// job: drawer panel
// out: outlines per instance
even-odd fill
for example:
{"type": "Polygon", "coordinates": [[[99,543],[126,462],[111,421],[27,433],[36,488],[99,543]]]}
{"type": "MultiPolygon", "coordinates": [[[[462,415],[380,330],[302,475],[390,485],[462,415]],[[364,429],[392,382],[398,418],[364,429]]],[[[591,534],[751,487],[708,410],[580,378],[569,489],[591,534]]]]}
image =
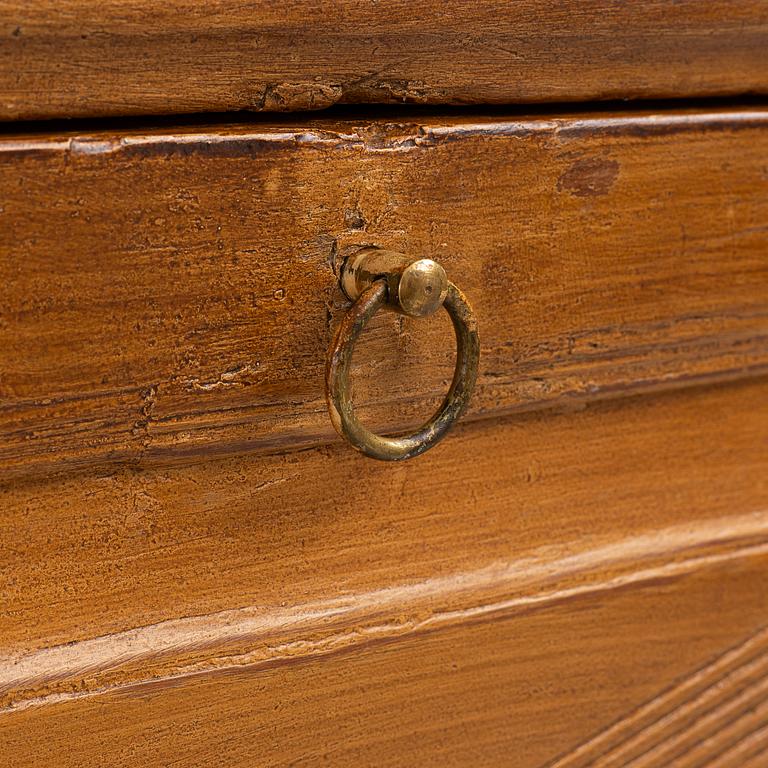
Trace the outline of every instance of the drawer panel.
{"type": "MultiPolygon", "coordinates": [[[[1,642],[16,652],[109,634],[188,615],[210,614],[245,604],[302,604],[341,592],[367,593],[404,580],[416,582],[482,568],[494,562],[557,561],[587,548],[607,546],[627,536],[648,540],[651,552],[656,531],[762,512],[768,508],[768,420],[765,380],[601,404],[573,413],[517,416],[465,424],[421,460],[392,465],[364,459],[344,445],[267,457],[246,456],[185,467],[101,472],[56,480],[9,483],[0,493],[6,586],[1,642]]],[[[765,521],[758,515],[753,522],[758,532],[765,521]]]]}
{"type": "Polygon", "coordinates": [[[215,4],[176,0],[160,4],[146,0],[117,3],[88,0],[10,0],[0,4],[3,44],[0,50],[0,120],[60,117],[249,110],[302,110],[323,108],[338,103],[499,104],[506,103],[729,95],[768,92],[768,8],[756,0],[678,0],[673,3],[643,0],[626,3],[613,0],[518,0],[512,4],[503,0],[430,0],[416,4],[393,0],[383,3],[337,0],[272,3],[219,0],[215,4]]]}
{"type": "MultiPolygon", "coordinates": [[[[472,301],[481,327],[480,380],[468,419],[581,404],[603,398],[760,374],[768,361],[768,229],[768,112],[731,110],[494,119],[434,118],[422,123],[334,122],[75,134],[6,136],[0,141],[3,277],[0,283],[0,479],[31,477],[111,465],[155,466],[244,453],[274,453],[335,440],[325,411],[322,368],[332,332],[346,306],[334,273],[347,247],[371,243],[440,260],[472,301]]],[[[446,318],[426,322],[379,316],[359,348],[356,397],[366,421],[382,430],[417,423],[443,394],[452,369],[453,342],[446,318]]]]}

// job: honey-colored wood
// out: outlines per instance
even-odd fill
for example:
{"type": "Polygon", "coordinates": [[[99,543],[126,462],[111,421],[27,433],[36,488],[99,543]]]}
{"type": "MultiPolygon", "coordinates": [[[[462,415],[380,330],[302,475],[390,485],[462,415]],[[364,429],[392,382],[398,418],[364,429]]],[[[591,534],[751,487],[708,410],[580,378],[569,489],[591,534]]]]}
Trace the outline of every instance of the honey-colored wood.
{"type": "Polygon", "coordinates": [[[762,0],[635,0],[626,3],[613,0],[473,0],[449,0],[366,2],[359,0],[286,0],[281,3],[181,0],[160,3],[149,0],[6,0],[0,4],[0,119],[248,110],[314,110],[338,103],[511,103],[768,93],[768,9],[762,0]]]}
{"type": "MultiPolygon", "coordinates": [[[[616,713],[637,707],[680,678],[690,683],[714,665],[711,686],[720,683],[718,650],[736,643],[758,645],[758,661],[764,668],[768,639],[749,635],[765,614],[768,585],[768,557],[749,563],[735,563],[657,586],[641,585],[594,595],[578,596],[514,615],[504,614],[389,644],[372,642],[352,652],[284,663],[260,669],[236,668],[179,680],[161,680],[138,687],[68,700],[0,716],[4,745],[12,767],[142,765],[152,768],[180,763],[201,766],[295,765],[382,766],[541,766],[578,745],[578,738],[609,723],[616,713]],[[738,593],[740,602],[723,598],[729,592],[738,593]],[[721,621],[708,623],[714,610],[721,621]]],[[[718,718],[717,728],[727,729],[732,723],[727,712],[718,718]]],[[[643,765],[665,768],[669,762],[647,760],[643,765]]],[[[697,765],[684,754],[680,765],[697,765]]],[[[767,724],[764,712],[753,726],[767,724]]]]}
{"type": "Polygon", "coordinates": [[[651,700],[577,748],[567,753],[553,763],[552,768],[607,768],[611,766],[633,764],[639,767],[675,765],[682,766],[708,765],[716,767],[761,765],[768,750],[768,722],[765,703],[768,686],[768,631],[762,630],[742,644],[731,649],[713,662],[651,700]]]}
{"type": "Polygon", "coordinates": [[[666,766],[674,755],[746,762],[768,746],[762,698],[768,662],[768,378],[601,403],[570,413],[536,413],[466,423],[438,450],[401,466],[371,462],[338,445],[269,457],[245,456],[189,466],[8,483],[0,496],[3,613],[0,628],[0,739],[12,766],[166,765],[173,760],[198,765],[424,764],[545,766],[623,765],[630,756],[643,756],[642,766],[666,766]]]}
{"type": "MultiPolygon", "coordinates": [[[[439,260],[472,303],[480,325],[481,372],[468,419],[754,375],[766,371],[768,319],[768,110],[756,109],[518,118],[449,117],[408,124],[365,120],[60,135],[7,135],[0,142],[0,249],[0,481],[127,464],[145,467],[315,446],[337,439],[326,415],[322,370],[333,330],[346,306],[334,271],[347,246],[371,243],[439,260]]],[[[430,321],[381,316],[359,344],[356,400],[366,421],[381,431],[421,423],[446,390],[453,366],[453,338],[443,313],[430,321]]]]}

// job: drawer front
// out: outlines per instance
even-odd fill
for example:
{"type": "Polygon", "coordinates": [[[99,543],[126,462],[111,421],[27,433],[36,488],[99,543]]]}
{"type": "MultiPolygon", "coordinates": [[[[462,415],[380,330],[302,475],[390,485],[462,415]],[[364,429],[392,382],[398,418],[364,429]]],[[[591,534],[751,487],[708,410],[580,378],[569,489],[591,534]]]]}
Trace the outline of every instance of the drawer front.
{"type": "Polygon", "coordinates": [[[211,111],[295,111],[322,109],[338,103],[497,104],[640,98],[697,97],[768,93],[768,7],[758,0],[679,0],[675,2],[596,0],[474,0],[427,0],[417,4],[394,0],[379,4],[349,0],[308,0],[279,3],[218,0],[215,5],[179,0],[159,4],[150,0],[110,3],[93,0],[8,0],[0,6],[3,43],[0,53],[0,120],[105,115],[192,113],[211,111]]]}
{"type": "MultiPolygon", "coordinates": [[[[1,141],[0,433],[0,741],[13,766],[166,765],[501,765],[617,766],[642,755],[646,765],[666,766],[679,753],[706,764],[758,765],[768,723],[764,706],[768,606],[768,112],[758,109],[518,118],[434,118],[420,124],[353,121],[4,137],[1,141]],[[324,407],[323,368],[327,346],[347,305],[336,279],[346,249],[370,244],[438,259],[472,302],[481,330],[481,369],[471,410],[445,441],[414,461],[393,465],[365,460],[334,436],[324,407]]],[[[356,401],[367,422],[384,431],[418,423],[440,399],[453,365],[452,335],[445,318],[411,320],[380,314],[360,342],[355,364],[356,401]]]]}
{"type": "MultiPolygon", "coordinates": [[[[4,477],[37,477],[91,466],[169,463],[322,445],[334,436],[325,408],[323,370],[333,332],[348,304],[337,284],[338,264],[349,247],[368,243],[439,260],[471,301],[480,324],[482,352],[479,379],[468,418],[586,403],[597,399],[765,372],[768,269],[766,258],[768,111],[437,122],[425,124],[334,123],[170,133],[10,138],[0,143],[4,270],[0,291],[3,360],[0,463],[4,477]]],[[[453,345],[443,314],[426,321],[378,315],[357,350],[357,400],[363,417],[376,427],[395,429],[420,421],[441,398],[453,367],[453,345]]]]}

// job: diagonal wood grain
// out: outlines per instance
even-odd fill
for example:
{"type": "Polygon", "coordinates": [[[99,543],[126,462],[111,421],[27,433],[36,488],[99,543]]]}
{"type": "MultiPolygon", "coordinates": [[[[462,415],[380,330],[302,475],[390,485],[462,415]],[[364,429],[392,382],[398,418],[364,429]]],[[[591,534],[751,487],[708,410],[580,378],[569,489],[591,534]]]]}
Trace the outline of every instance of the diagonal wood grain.
{"type": "Polygon", "coordinates": [[[653,767],[714,765],[758,749],[764,736],[760,736],[758,729],[766,725],[768,693],[768,628],[763,630],[647,703],[589,741],[551,764],[551,768],[566,768],[626,766],[649,768],[653,767]]]}
{"type": "MultiPolygon", "coordinates": [[[[768,365],[768,228],[768,111],[757,109],[533,118],[432,118],[421,124],[358,121],[101,133],[64,136],[4,136],[0,142],[0,249],[0,481],[119,465],[184,464],[212,457],[283,452],[335,441],[325,409],[322,368],[332,332],[345,307],[333,269],[351,244],[370,242],[439,259],[474,304],[481,331],[481,371],[469,419],[758,375],[768,365]]],[[[367,423],[391,430],[418,423],[437,405],[452,371],[453,340],[446,317],[417,321],[381,316],[367,334],[357,354],[356,398],[367,423]]]]}
{"type": "Polygon", "coordinates": [[[768,754],[768,720],[762,725],[722,752],[710,762],[713,768],[756,768],[760,765],[764,765],[768,754]]]}
{"type": "MultiPolygon", "coordinates": [[[[752,758],[757,757],[753,738],[759,738],[761,733],[768,725],[768,698],[765,690],[768,686],[764,684],[757,700],[750,702],[747,707],[740,711],[730,711],[727,715],[731,720],[720,721],[720,727],[708,733],[703,741],[697,744],[687,753],[676,759],[674,764],[681,766],[715,766],[722,763],[723,756],[733,758],[735,755],[730,748],[748,745],[752,748],[752,758]]],[[[768,739],[763,732],[762,737],[762,748],[768,748],[768,739]]],[[[742,752],[741,758],[745,759],[751,756],[742,752]]]]}

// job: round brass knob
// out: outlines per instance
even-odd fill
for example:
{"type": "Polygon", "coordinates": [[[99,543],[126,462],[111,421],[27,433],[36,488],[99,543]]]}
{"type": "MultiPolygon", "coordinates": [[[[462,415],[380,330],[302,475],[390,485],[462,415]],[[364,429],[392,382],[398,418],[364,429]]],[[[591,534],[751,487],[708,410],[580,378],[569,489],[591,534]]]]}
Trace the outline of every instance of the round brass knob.
{"type": "Polygon", "coordinates": [[[402,254],[375,248],[364,248],[347,258],[342,268],[341,285],[348,297],[354,301],[337,329],[328,357],[326,369],[326,393],[331,420],[339,434],[365,455],[382,460],[396,461],[415,457],[435,445],[466,410],[477,376],[479,357],[479,343],[476,320],[466,299],[458,288],[449,281],[442,267],[431,259],[410,259],[402,254]],[[397,437],[386,437],[373,433],[360,423],[354,411],[349,375],[354,345],[367,324],[378,310],[385,307],[416,317],[422,317],[436,312],[443,305],[451,318],[456,338],[457,352],[453,380],[440,408],[426,423],[413,433],[397,437]]]}

